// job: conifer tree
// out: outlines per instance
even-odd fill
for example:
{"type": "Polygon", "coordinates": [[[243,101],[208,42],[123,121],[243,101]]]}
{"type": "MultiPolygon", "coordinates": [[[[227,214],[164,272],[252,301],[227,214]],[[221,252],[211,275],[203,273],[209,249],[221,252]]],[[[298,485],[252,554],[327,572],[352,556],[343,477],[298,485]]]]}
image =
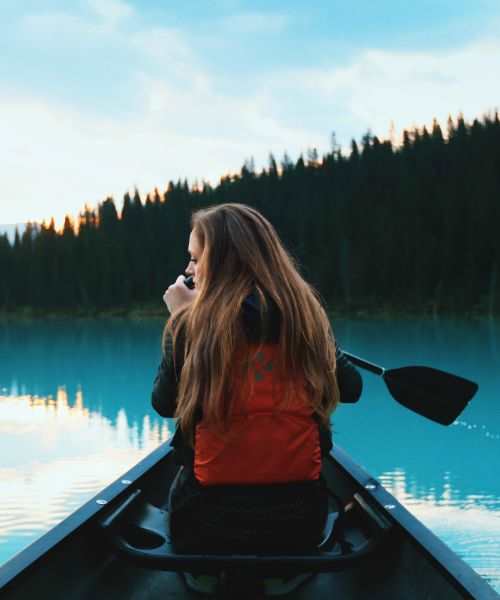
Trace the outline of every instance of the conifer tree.
{"type": "Polygon", "coordinates": [[[199,207],[226,202],[244,202],[261,210],[274,224],[307,276],[332,306],[348,310],[389,308],[424,311],[481,311],[491,313],[500,310],[498,275],[500,260],[500,177],[500,120],[497,112],[467,123],[461,114],[447,123],[445,135],[435,119],[430,127],[403,131],[401,146],[367,132],[359,143],[352,139],[350,152],[341,152],[333,133],[330,151],[320,158],[316,150],[307,151],[307,162],[301,154],[294,162],[285,152],[279,166],[271,153],[268,166],[257,173],[252,159],[246,161],[238,175],[224,176],[215,187],[206,183],[189,185],[186,180],[169,183],[166,190],[155,189],[142,200],[138,190],[124,195],[121,211],[117,211],[113,198],[107,198],[94,209],[86,206],[74,225],[68,216],[59,232],[53,220],[39,227],[29,224],[21,236],[17,231],[12,245],[5,236],[0,236],[0,308],[4,310],[30,308],[36,311],[64,310],[89,312],[149,305],[164,311],[161,297],[165,289],[184,268],[191,212],[199,207]]]}

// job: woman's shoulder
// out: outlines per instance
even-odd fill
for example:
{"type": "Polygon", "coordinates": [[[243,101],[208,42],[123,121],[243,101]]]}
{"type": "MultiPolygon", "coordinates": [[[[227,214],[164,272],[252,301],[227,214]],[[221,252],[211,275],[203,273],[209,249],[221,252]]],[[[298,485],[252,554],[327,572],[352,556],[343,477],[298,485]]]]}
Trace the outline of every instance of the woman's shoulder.
{"type": "Polygon", "coordinates": [[[255,288],[246,298],[243,303],[241,313],[243,325],[247,337],[250,342],[263,340],[268,343],[274,343],[279,340],[280,328],[280,316],[278,308],[273,300],[269,297],[265,297],[265,302],[262,301],[260,296],[255,288]]]}

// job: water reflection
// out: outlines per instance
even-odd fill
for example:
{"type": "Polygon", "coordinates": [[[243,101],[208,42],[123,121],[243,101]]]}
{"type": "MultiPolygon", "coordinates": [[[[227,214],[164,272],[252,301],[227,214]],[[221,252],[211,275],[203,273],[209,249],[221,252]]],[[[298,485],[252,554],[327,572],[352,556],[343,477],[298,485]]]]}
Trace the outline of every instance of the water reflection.
{"type": "Polygon", "coordinates": [[[153,420],[145,413],[139,422],[130,423],[124,408],[120,408],[113,419],[86,407],[82,391],[78,389],[71,403],[65,387],[59,387],[54,396],[0,395],[0,435],[2,455],[0,470],[0,562],[4,561],[60,521],[159,445],[171,436],[171,423],[165,420],[153,420]]]}
{"type": "Polygon", "coordinates": [[[452,426],[444,427],[429,421],[400,406],[389,394],[381,378],[363,372],[364,388],[363,398],[357,405],[341,407],[333,416],[334,439],[375,476],[413,513],[500,592],[500,481],[498,477],[500,450],[500,380],[499,357],[500,323],[492,321],[374,320],[341,320],[333,325],[341,345],[359,355],[388,368],[416,365],[427,365],[470,378],[480,384],[479,392],[452,426]]]}
{"type": "MultiPolygon", "coordinates": [[[[149,405],[151,386],[160,354],[162,320],[125,321],[107,320],[0,322],[0,563],[84,502],[170,435],[171,424],[157,416],[149,405]]],[[[334,440],[400,499],[411,511],[500,590],[500,480],[497,475],[500,452],[500,383],[499,354],[500,324],[493,322],[365,320],[340,320],[333,323],[336,334],[343,348],[388,368],[410,365],[429,365],[479,381],[480,391],[453,426],[443,427],[412,413],[391,399],[381,378],[363,372],[364,394],[358,405],[340,407],[333,417],[334,440]]]]}
{"type": "Polygon", "coordinates": [[[488,580],[493,586],[500,587],[500,498],[489,495],[475,494],[465,496],[458,494],[449,482],[450,474],[446,472],[440,491],[432,487],[424,488],[413,478],[409,478],[403,470],[399,469],[392,472],[384,472],[378,478],[384,487],[389,491],[432,531],[450,546],[480,574],[488,580]]]}
{"type": "Polygon", "coordinates": [[[71,320],[0,322],[0,393],[7,395],[28,395],[46,398],[53,396],[59,387],[65,387],[70,404],[76,400],[78,390],[83,390],[87,410],[99,412],[113,422],[120,408],[125,407],[129,422],[139,424],[146,413],[154,416],[149,406],[151,384],[160,354],[160,341],[163,322],[159,320],[142,321],[102,320],[71,320]]]}

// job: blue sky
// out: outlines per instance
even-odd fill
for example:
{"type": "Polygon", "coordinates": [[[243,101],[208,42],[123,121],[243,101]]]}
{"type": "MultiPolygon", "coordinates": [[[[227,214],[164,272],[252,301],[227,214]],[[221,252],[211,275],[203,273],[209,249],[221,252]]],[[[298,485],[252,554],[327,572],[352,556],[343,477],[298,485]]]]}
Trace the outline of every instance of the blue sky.
{"type": "Polygon", "coordinates": [[[221,175],[239,170],[245,159],[253,156],[258,167],[265,165],[270,151],[280,158],[286,150],[293,159],[311,147],[328,152],[332,130],[345,149],[353,138],[359,139],[367,130],[386,138],[392,124],[398,138],[403,128],[430,123],[435,116],[445,126],[447,116],[462,112],[468,120],[499,107],[500,94],[500,4],[497,0],[337,1],[298,2],[215,0],[164,1],[150,0],[79,0],[73,1],[3,0],[0,10],[3,31],[0,40],[0,171],[1,175],[0,224],[55,217],[60,223],[66,213],[75,216],[85,203],[92,206],[112,194],[120,205],[124,192],[136,185],[143,194],[180,178],[217,182],[221,175]]]}

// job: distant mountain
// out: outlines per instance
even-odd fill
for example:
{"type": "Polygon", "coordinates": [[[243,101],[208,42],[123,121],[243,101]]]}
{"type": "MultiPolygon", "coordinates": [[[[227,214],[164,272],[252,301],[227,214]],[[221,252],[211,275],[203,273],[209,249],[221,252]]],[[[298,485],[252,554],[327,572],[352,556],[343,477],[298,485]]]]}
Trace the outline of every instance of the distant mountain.
{"type": "Polygon", "coordinates": [[[18,230],[21,236],[26,226],[24,223],[18,223],[16,224],[0,224],[0,235],[7,233],[8,238],[11,243],[14,241],[16,227],[18,230]]]}

